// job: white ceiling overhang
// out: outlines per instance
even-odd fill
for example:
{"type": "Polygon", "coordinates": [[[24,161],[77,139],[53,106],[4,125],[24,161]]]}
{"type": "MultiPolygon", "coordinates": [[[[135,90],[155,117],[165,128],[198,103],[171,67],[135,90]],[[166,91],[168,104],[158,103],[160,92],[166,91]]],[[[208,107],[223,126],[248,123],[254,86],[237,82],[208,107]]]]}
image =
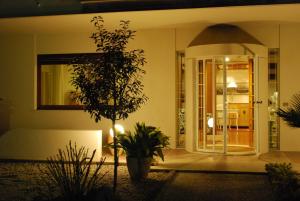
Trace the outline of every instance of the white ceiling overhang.
{"type": "Polygon", "coordinates": [[[93,16],[101,15],[105,21],[105,25],[109,28],[114,28],[118,26],[120,20],[130,20],[132,29],[140,30],[143,29],[168,28],[176,28],[192,26],[199,24],[218,24],[223,23],[232,24],[246,22],[270,22],[279,24],[280,23],[300,23],[300,4],[284,4],[282,5],[243,6],[229,7],[204,8],[169,10],[143,11],[120,12],[85,14],[64,15],[33,17],[11,18],[4,18],[0,19],[0,33],[28,33],[32,34],[47,33],[63,33],[86,32],[91,32],[93,27],[90,21],[93,16]]]}

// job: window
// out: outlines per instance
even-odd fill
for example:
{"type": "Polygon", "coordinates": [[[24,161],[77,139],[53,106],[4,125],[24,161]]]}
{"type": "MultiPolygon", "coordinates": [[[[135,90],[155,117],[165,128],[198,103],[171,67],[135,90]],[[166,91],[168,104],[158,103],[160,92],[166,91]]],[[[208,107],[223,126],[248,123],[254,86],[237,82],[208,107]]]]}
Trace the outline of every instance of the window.
{"type": "MultiPolygon", "coordinates": [[[[38,55],[37,82],[37,109],[42,110],[78,110],[83,109],[83,105],[75,100],[76,92],[75,87],[71,85],[72,69],[72,64],[76,64],[75,63],[75,58],[86,57],[92,57],[98,54],[94,53],[88,53],[86,54],[62,54],[42,55],[38,55]]],[[[78,60],[76,63],[79,63],[78,60]]]]}
{"type": "Polygon", "coordinates": [[[185,110],[184,112],[185,104],[185,73],[184,75],[185,69],[185,65],[184,60],[185,62],[185,56],[183,52],[177,52],[177,65],[176,70],[177,68],[177,75],[176,79],[177,85],[176,87],[177,89],[177,132],[176,143],[178,148],[181,148],[185,146],[185,120],[184,122],[185,116],[185,110]]]}
{"type": "Polygon", "coordinates": [[[269,50],[269,57],[268,74],[269,96],[268,106],[269,114],[269,146],[270,150],[279,150],[280,148],[280,135],[279,130],[280,132],[279,124],[280,126],[279,118],[276,113],[277,110],[279,105],[279,65],[280,53],[278,48],[272,48],[270,49],[269,50]]]}

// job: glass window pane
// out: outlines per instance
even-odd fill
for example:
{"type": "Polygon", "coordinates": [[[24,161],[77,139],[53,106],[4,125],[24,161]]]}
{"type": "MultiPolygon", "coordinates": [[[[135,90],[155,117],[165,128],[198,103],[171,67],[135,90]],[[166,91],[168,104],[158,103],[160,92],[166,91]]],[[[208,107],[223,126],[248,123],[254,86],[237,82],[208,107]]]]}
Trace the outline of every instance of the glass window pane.
{"type": "Polygon", "coordinates": [[[58,64],[54,65],[42,65],[41,68],[41,104],[44,105],[79,105],[79,104],[74,98],[75,92],[75,88],[71,84],[71,71],[72,67],[64,64],[58,64]]]}

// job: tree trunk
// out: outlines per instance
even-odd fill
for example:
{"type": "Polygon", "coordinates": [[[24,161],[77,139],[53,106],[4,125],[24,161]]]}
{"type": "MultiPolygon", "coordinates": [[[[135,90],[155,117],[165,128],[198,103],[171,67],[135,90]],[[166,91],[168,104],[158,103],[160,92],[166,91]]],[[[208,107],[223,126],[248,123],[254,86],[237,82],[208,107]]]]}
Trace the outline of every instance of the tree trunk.
{"type": "Polygon", "coordinates": [[[114,194],[116,192],[117,184],[117,172],[119,163],[118,161],[117,144],[117,133],[115,127],[115,120],[112,120],[113,137],[114,151],[114,175],[113,186],[113,190],[114,194]]]}

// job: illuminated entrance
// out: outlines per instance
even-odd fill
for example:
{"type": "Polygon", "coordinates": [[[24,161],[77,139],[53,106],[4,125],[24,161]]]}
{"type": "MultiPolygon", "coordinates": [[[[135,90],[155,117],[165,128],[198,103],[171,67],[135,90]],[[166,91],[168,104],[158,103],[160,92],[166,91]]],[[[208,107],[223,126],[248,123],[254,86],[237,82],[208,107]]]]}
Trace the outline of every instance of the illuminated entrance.
{"type": "Polygon", "coordinates": [[[185,50],[185,146],[188,151],[197,151],[230,154],[236,154],[263,153],[268,151],[268,50],[265,46],[252,36],[237,26],[220,24],[208,27],[196,36],[185,50]]]}
{"type": "Polygon", "coordinates": [[[197,145],[197,150],[227,153],[234,152],[255,152],[256,139],[254,125],[254,64],[252,57],[244,55],[233,55],[229,56],[221,56],[202,58],[197,60],[196,69],[195,89],[197,110],[196,109],[197,145]]]}

